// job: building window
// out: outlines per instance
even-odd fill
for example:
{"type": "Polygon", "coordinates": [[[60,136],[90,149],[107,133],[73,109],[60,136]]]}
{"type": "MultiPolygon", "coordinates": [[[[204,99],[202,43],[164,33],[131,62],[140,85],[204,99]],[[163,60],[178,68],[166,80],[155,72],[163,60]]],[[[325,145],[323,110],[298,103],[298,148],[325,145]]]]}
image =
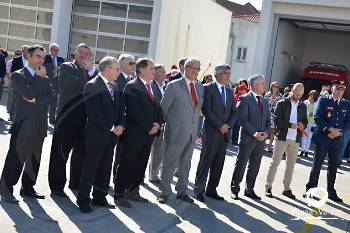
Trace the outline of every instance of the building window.
{"type": "Polygon", "coordinates": [[[74,0],[71,29],[70,51],[73,51],[79,43],[87,43],[91,48],[93,52],[93,58],[95,62],[99,61],[104,55],[117,56],[122,53],[129,53],[137,57],[146,56],[148,51],[148,43],[149,39],[153,8],[153,1],[147,0],[116,0],[112,1],[96,0],[74,0]]]}
{"type": "Polygon", "coordinates": [[[247,57],[247,49],[249,48],[245,47],[238,47],[237,56],[236,55],[236,60],[241,62],[245,62],[247,57]]]}

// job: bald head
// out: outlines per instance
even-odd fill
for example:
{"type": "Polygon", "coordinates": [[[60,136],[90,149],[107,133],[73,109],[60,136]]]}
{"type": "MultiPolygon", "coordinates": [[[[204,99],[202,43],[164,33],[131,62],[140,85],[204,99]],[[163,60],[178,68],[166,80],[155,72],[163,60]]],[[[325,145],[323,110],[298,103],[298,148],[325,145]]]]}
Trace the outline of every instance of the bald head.
{"type": "Polygon", "coordinates": [[[299,99],[303,96],[304,92],[304,85],[301,83],[295,83],[293,87],[291,93],[291,97],[290,95],[291,100],[296,101],[301,100],[299,99]]]}

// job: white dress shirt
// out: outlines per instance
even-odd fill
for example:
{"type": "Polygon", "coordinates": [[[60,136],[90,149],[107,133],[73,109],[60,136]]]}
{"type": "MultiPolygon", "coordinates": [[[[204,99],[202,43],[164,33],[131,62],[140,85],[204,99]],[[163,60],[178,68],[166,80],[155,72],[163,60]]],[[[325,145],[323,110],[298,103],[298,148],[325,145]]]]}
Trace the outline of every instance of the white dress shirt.
{"type": "Polygon", "coordinates": [[[24,67],[30,72],[30,73],[34,78],[36,71],[34,69],[27,65],[27,66],[24,67]]]}
{"type": "MultiPolygon", "coordinates": [[[[291,100],[291,111],[290,116],[289,123],[293,124],[297,124],[297,110],[299,101],[295,102],[291,100]]],[[[292,140],[296,140],[297,134],[297,129],[288,128],[288,130],[287,134],[286,139],[292,140]]]]}

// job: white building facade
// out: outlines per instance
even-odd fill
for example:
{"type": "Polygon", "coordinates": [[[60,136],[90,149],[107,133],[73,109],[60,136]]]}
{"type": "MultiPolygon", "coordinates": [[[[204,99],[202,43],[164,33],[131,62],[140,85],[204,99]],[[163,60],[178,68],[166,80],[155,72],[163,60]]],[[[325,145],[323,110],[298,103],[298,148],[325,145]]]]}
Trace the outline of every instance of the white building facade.
{"type": "Polygon", "coordinates": [[[161,62],[168,67],[175,63],[183,56],[196,56],[203,60],[203,64],[225,62],[231,16],[229,12],[211,0],[179,0],[175,1],[171,0],[0,0],[0,47],[5,47],[12,55],[14,50],[19,48],[24,44],[38,43],[47,48],[51,42],[56,42],[61,46],[60,55],[69,58],[78,43],[85,42],[92,48],[94,61],[98,61],[104,56],[109,55],[117,57],[122,53],[132,54],[136,57],[150,56],[157,62],[161,62]]]}

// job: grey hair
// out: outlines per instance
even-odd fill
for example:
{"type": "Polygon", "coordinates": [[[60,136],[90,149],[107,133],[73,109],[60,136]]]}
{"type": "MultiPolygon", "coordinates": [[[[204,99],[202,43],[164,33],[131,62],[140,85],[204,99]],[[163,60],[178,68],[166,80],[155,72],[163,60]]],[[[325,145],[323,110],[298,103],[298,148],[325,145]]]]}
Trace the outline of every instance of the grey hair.
{"type": "Polygon", "coordinates": [[[194,63],[199,63],[200,65],[200,60],[199,59],[194,57],[192,57],[188,58],[185,62],[184,67],[192,66],[194,63]]]}
{"type": "Polygon", "coordinates": [[[259,74],[255,74],[253,75],[248,79],[248,83],[249,89],[252,89],[253,85],[258,83],[260,81],[265,80],[265,77],[263,75],[259,74]]]}
{"type": "Polygon", "coordinates": [[[294,90],[298,88],[304,88],[304,85],[301,83],[295,83],[293,86],[292,90],[294,90]]]}
{"type": "Polygon", "coordinates": [[[101,72],[105,70],[107,68],[112,66],[113,62],[117,62],[117,59],[114,57],[110,56],[106,56],[102,58],[99,63],[99,69],[101,72]]]}
{"type": "Polygon", "coordinates": [[[92,51],[90,47],[86,44],[85,43],[81,43],[76,47],[75,52],[76,54],[78,52],[80,48],[85,48],[89,50],[91,55],[92,51]]]}
{"type": "Polygon", "coordinates": [[[125,60],[129,58],[133,60],[136,60],[133,58],[135,57],[129,54],[121,54],[118,58],[118,62],[121,63],[125,60]]]}
{"type": "Polygon", "coordinates": [[[214,76],[216,77],[222,73],[224,71],[229,70],[232,68],[227,64],[217,64],[214,69],[214,76]]]}
{"type": "Polygon", "coordinates": [[[52,43],[49,45],[49,49],[50,51],[52,47],[60,48],[60,46],[56,43],[52,43]]]}

